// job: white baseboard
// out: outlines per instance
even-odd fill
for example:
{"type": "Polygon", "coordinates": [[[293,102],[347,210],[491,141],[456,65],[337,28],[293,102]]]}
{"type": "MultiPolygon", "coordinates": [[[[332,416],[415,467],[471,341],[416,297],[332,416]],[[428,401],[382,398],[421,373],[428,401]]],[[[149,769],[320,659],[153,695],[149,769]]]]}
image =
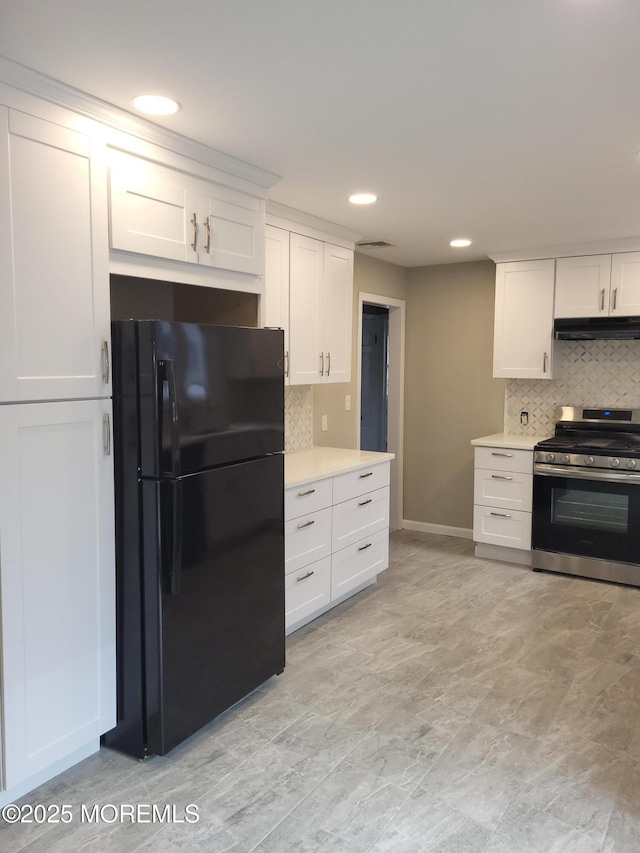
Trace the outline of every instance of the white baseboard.
{"type": "Polygon", "coordinates": [[[404,529],[420,532],[430,533],[440,535],[469,539],[473,539],[473,533],[472,529],[462,528],[410,520],[404,519],[402,523],[404,529]]]}

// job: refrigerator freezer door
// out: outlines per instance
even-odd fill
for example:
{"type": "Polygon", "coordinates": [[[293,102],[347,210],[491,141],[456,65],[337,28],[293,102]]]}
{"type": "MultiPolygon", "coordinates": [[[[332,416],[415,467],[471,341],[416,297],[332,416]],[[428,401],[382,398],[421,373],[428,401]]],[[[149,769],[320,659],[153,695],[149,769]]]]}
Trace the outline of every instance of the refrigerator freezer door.
{"type": "Polygon", "coordinates": [[[143,477],[175,477],[208,469],[213,467],[282,451],[284,446],[283,331],[273,330],[152,321],[137,321],[140,408],[141,472],[143,477]]]}
{"type": "Polygon", "coordinates": [[[143,481],[145,622],[146,720],[148,750],[157,754],[165,753],[284,668],[284,547],[283,524],[283,456],[279,454],[162,482],[143,481]]]}

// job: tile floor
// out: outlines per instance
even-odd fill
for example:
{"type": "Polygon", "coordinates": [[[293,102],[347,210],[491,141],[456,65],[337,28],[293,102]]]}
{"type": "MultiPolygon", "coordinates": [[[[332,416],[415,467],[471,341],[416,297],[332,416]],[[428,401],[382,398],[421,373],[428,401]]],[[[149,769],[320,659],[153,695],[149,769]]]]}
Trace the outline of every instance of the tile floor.
{"type": "Polygon", "coordinates": [[[214,853],[372,853],[432,851],[447,853],[634,853],[640,851],[640,590],[533,572],[520,567],[475,559],[470,541],[402,531],[391,535],[391,566],[375,586],[289,637],[287,670],[167,756],[141,763],[105,749],[23,799],[23,803],[75,803],[74,820],[70,825],[3,826],[0,830],[1,852],[60,853],[116,851],[214,853]],[[198,804],[199,823],[82,823],[79,804],[173,804],[180,819],[190,803],[198,804]]]}

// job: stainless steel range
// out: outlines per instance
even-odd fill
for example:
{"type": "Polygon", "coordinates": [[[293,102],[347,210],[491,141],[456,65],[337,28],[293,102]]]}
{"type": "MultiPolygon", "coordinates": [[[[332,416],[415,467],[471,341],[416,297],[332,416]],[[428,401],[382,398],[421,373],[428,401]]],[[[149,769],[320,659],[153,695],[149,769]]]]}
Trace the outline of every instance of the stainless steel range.
{"type": "Polygon", "coordinates": [[[640,410],[627,409],[559,407],[555,411],[556,427],[554,436],[536,445],[534,457],[532,543],[534,568],[640,586],[640,410]]]}

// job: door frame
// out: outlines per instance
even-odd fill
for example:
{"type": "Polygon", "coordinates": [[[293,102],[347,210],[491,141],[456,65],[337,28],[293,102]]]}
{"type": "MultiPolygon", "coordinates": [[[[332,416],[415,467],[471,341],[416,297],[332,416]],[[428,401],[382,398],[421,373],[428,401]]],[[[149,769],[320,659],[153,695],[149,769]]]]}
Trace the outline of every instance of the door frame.
{"type": "Polygon", "coordinates": [[[365,303],[389,308],[389,376],[387,439],[388,451],[395,454],[395,459],[391,462],[390,525],[392,529],[402,529],[403,509],[403,447],[404,425],[404,372],[405,350],[405,301],[377,294],[362,292],[358,294],[357,370],[356,381],[356,447],[360,450],[361,386],[362,354],[362,319],[363,307],[365,303]]]}

